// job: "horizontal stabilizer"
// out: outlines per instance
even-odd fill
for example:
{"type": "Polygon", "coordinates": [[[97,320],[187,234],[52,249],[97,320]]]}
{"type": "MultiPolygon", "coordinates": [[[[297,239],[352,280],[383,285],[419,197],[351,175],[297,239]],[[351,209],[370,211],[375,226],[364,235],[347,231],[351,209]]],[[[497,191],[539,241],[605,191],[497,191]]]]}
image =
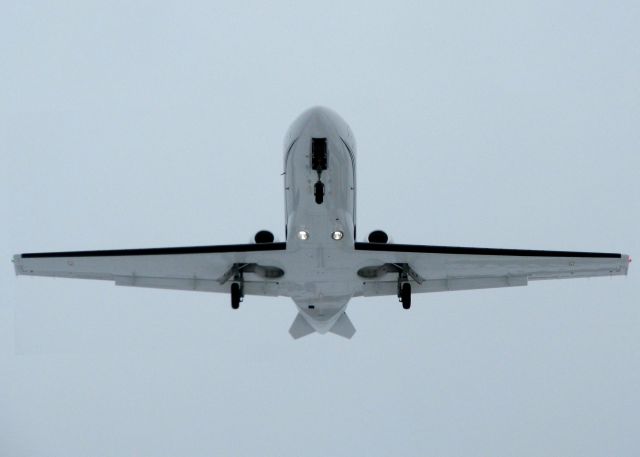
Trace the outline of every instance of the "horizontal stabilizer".
{"type": "Polygon", "coordinates": [[[289,330],[290,335],[295,339],[301,338],[315,332],[315,330],[306,320],[301,313],[298,313],[289,330]]]}
{"type": "Polygon", "coordinates": [[[356,330],[346,313],[343,313],[333,326],[329,331],[333,333],[343,337],[349,339],[355,334],[356,330]]]}

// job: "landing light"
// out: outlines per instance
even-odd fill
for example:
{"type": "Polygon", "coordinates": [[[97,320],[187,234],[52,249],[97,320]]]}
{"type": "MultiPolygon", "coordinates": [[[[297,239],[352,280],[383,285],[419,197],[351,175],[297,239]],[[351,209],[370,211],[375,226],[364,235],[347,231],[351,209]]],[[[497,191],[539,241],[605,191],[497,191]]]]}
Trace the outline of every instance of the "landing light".
{"type": "Polygon", "coordinates": [[[301,240],[307,240],[309,237],[309,232],[308,232],[304,230],[300,230],[299,232],[298,230],[297,237],[301,240]]]}
{"type": "Polygon", "coordinates": [[[341,240],[343,237],[343,232],[341,231],[336,231],[332,232],[332,239],[337,240],[341,240]]]}

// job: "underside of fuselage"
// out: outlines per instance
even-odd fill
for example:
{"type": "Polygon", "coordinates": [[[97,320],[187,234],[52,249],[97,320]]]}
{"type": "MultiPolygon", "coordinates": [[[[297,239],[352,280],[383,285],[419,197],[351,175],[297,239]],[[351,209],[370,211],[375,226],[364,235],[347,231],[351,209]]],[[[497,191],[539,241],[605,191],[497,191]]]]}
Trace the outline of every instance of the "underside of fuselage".
{"type": "MultiPolygon", "coordinates": [[[[294,269],[287,272],[290,296],[298,308],[300,313],[291,329],[292,335],[304,334],[304,324],[315,331],[325,333],[333,328],[339,331],[347,318],[344,312],[350,299],[356,292],[352,279],[353,272],[346,277],[340,264],[341,252],[353,251],[355,238],[355,140],[346,122],[330,109],[315,106],[301,114],[292,125],[285,138],[284,159],[284,174],[286,226],[286,251],[299,259],[294,269]]],[[[339,334],[349,337],[353,334],[346,330],[339,334]]]]}

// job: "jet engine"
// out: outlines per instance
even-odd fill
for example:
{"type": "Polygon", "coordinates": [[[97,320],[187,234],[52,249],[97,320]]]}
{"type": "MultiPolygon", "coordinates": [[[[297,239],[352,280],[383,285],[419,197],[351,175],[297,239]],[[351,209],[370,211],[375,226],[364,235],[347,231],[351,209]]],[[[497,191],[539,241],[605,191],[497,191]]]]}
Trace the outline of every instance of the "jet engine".
{"type": "Polygon", "coordinates": [[[271,232],[267,230],[259,230],[255,235],[253,240],[255,244],[269,243],[273,243],[275,240],[274,234],[271,232]]]}
{"type": "Polygon", "coordinates": [[[376,243],[385,244],[390,242],[390,239],[386,232],[385,232],[381,230],[373,230],[368,236],[368,242],[372,243],[376,243]]]}

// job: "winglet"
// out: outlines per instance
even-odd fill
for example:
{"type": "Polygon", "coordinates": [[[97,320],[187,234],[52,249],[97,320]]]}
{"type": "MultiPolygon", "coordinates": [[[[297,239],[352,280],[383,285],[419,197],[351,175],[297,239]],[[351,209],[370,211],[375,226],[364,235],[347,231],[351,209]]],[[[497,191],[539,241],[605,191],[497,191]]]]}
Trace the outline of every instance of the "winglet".
{"type": "Polygon", "coordinates": [[[333,333],[343,337],[349,339],[355,334],[356,330],[346,313],[343,313],[333,326],[329,331],[333,333]]]}
{"type": "Polygon", "coordinates": [[[298,313],[289,330],[290,335],[295,339],[301,338],[315,332],[315,330],[306,320],[301,313],[298,313]]]}

